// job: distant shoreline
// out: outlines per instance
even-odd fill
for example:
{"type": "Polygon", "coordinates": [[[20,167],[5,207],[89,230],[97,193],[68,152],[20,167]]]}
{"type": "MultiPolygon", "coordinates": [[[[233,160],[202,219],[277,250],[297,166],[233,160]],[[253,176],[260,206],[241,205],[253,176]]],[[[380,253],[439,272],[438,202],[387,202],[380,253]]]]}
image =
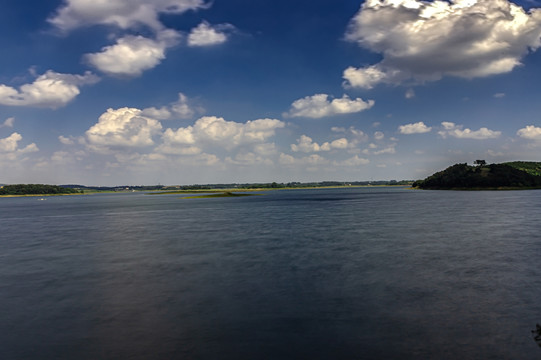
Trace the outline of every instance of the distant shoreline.
{"type": "Polygon", "coordinates": [[[411,188],[411,185],[346,185],[342,186],[318,186],[296,187],[266,188],[225,188],[221,189],[217,188],[209,189],[185,190],[133,190],[111,191],[87,190],[83,193],[48,194],[34,194],[0,195],[0,198],[27,197],[42,197],[61,196],[84,195],[107,194],[127,194],[135,192],[140,193],[145,193],[148,195],[163,195],[186,194],[218,194],[228,192],[236,193],[243,192],[259,192],[266,191],[289,190],[304,190],[333,189],[356,188],[377,188],[390,187],[395,188],[400,187],[407,188],[411,188]]]}
{"type": "Polygon", "coordinates": [[[226,188],[220,189],[216,188],[212,189],[188,190],[174,190],[156,191],[148,192],[148,195],[153,195],[194,194],[213,193],[236,192],[254,192],[269,191],[292,190],[304,190],[331,189],[358,188],[363,188],[400,187],[404,187],[408,188],[412,185],[353,185],[349,186],[324,186],[302,187],[293,187],[271,188],[250,188],[246,189],[242,188],[226,188]]]}

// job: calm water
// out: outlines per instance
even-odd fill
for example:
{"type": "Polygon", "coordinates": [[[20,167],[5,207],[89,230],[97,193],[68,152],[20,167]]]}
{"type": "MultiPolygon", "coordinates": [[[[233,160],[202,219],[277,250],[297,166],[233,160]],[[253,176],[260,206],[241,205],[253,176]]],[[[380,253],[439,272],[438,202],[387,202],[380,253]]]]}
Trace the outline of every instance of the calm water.
{"type": "Polygon", "coordinates": [[[366,189],[304,190],[268,192],[265,196],[181,200],[177,195],[153,196],[134,194],[50,197],[44,202],[33,198],[0,198],[0,359],[462,359],[541,359],[541,351],[529,333],[541,319],[541,191],[473,192],[415,191],[398,188],[366,189]]]}

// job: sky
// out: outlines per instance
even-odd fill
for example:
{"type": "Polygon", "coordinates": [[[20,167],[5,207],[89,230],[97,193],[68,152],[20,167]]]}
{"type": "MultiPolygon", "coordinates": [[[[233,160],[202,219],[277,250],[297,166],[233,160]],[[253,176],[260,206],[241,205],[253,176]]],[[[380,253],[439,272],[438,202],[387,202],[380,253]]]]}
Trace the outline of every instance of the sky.
{"type": "Polygon", "coordinates": [[[3,0],[0,10],[0,183],[82,184],[92,186],[313,181],[418,180],[454,164],[483,159],[490,163],[518,160],[541,162],[541,1],[477,0],[424,1],[416,0],[70,0],[3,0]]]}

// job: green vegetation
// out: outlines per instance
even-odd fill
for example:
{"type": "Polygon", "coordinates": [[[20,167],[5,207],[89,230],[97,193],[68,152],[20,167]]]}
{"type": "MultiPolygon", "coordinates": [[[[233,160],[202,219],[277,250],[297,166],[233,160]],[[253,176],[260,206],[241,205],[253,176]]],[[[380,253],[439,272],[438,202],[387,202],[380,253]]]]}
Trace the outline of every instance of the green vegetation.
{"type": "Polygon", "coordinates": [[[532,175],[537,176],[541,176],[541,163],[539,162],[530,162],[517,161],[513,162],[508,162],[503,164],[505,164],[532,175]]]}
{"type": "Polygon", "coordinates": [[[470,166],[466,164],[456,164],[442,171],[436,173],[430,176],[425,179],[414,182],[412,186],[421,189],[467,190],[486,189],[528,189],[541,188],[541,163],[527,162],[514,162],[512,163],[492,164],[488,165],[470,166]]]}
{"type": "Polygon", "coordinates": [[[74,194],[78,194],[82,193],[81,191],[69,188],[66,188],[54,185],[32,184],[18,184],[14,185],[5,185],[0,188],[0,196],[10,195],[13,196],[36,195],[55,195],[74,194]]]}

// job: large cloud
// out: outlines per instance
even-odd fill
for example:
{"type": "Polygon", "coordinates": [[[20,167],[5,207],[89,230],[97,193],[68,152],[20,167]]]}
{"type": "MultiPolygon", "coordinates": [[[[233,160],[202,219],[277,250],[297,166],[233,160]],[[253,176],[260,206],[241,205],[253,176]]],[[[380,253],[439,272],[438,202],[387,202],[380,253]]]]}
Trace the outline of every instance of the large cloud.
{"type": "Polygon", "coordinates": [[[344,71],[345,85],[364,88],[370,88],[380,83],[396,84],[406,81],[420,82],[437,80],[447,75],[468,78],[480,77],[510,72],[530,50],[535,50],[540,46],[541,26],[541,9],[532,9],[528,14],[519,6],[507,0],[465,0],[443,1],[397,0],[367,0],[353,19],[346,34],[346,39],[356,42],[362,47],[383,55],[383,60],[377,64],[360,68],[350,67],[344,71]]]}
{"type": "Polygon", "coordinates": [[[93,66],[104,73],[115,76],[137,76],[141,75],[143,71],[151,69],[158,65],[165,57],[165,50],[177,44],[180,36],[175,30],[164,30],[159,32],[156,40],[151,39],[140,36],[126,36],[118,39],[116,44],[102,48],[102,52],[85,55],[86,60],[93,66]]]}
{"type": "Polygon", "coordinates": [[[462,125],[457,125],[451,122],[441,122],[443,129],[437,133],[443,138],[445,138],[449,136],[461,139],[471,139],[480,140],[500,138],[501,131],[496,131],[483,127],[475,131],[468,128],[464,129],[462,125]]]}
{"type": "Polygon", "coordinates": [[[49,18],[49,22],[61,30],[68,31],[80,27],[94,25],[110,25],[125,29],[133,28],[141,24],[157,30],[164,28],[159,19],[159,14],[179,14],[191,10],[195,10],[208,7],[204,0],[101,0],[65,0],[64,4],[53,17],[49,18]]]}
{"type": "Polygon", "coordinates": [[[192,150],[204,146],[216,146],[230,150],[241,145],[258,144],[263,144],[266,140],[275,135],[276,130],[285,126],[285,123],[276,119],[261,119],[240,123],[232,121],[227,121],[220,117],[210,116],[206,116],[199,119],[191,126],[175,129],[167,129],[163,135],[164,145],[159,150],[166,150],[173,153],[175,147],[181,151],[191,148],[192,150]]]}
{"type": "Polygon", "coordinates": [[[24,106],[56,108],[64,106],[76,97],[80,92],[79,87],[83,85],[96,83],[100,79],[88,71],[83,75],[62,74],[49,70],[45,74],[38,76],[34,83],[21,85],[19,90],[6,85],[0,84],[0,104],[14,106],[24,106]]]}
{"type": "Polygon", "coordinates": [[[533,125],[529,125],[524,128],[520,129],[517,131],[517,135],[523,138],[531,140],[541,140],[541,128],[533,125]]]}
{"type": "Polygon", "coordinates": [[[315,94],[317,95],[310,96],[294,101],[289,112],[284,114],[285,116],[296,117],[320,118],[340,114],[356,113],[371,108],[374,104],[374,100],[365,101],[361,98],[351,99],[346,95],[341,98],[336,98],[329,101],[329,95],[325,94],[315,94]]]}
{"type": "Polygon", "coordinates": [[[99,117],[99,121],[86,131],[86,138],[92,150],[102,152],[106,152],[112,147],[146,147],[154,144],[153,137],[161,131],[162,127],[157,120],[142,116],[141,110],[128,107],[117,109],[109,109],[99,117]]]}

